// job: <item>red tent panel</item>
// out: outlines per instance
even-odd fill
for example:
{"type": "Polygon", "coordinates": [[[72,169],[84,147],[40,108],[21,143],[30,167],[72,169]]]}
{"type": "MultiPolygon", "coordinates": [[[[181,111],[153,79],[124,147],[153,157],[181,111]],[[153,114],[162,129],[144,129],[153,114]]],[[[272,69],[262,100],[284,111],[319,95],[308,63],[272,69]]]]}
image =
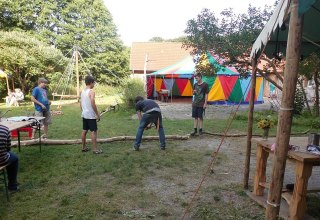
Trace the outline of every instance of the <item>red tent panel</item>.
{"type": "Polygon", "coordinates": [[[220,80],[220,83],[223,89],[225,97],[226,97],[227,100],[230,95],[234,87],[234,86],[238,79],[238,76],[218,76],[220,80]]]}

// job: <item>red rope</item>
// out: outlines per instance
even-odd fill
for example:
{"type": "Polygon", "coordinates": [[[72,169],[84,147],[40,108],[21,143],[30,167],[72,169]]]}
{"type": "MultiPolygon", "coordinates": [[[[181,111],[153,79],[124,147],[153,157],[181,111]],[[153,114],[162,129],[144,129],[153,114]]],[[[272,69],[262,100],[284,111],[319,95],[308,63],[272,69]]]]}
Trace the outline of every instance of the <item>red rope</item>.
{"type": "MultiPolygon", "coordinates": [[[[225,130],[219,145],[216,151],[211,154],[212,159],[210,161],[201,180],[198,185],[193,195],[189,204],[185,209],[182,217],[181,220],[184,220],[186,216],[187,213],[189,212],[194,201],[199,192],[202,185],[209,172],[212,168],[213,163],[214,163],[219,152],[223,142],[224,142],[226,135],[228,132],[239,108],[241,103],[241,101],[240,101],[234,113],[229,115],[227,126],[225,130]]],[[[252,78],[252,76],[245,91],[242,96],[241,100],[243,100],[245,94],[246,94],[250,84],[251,84],[252,78]]]]}

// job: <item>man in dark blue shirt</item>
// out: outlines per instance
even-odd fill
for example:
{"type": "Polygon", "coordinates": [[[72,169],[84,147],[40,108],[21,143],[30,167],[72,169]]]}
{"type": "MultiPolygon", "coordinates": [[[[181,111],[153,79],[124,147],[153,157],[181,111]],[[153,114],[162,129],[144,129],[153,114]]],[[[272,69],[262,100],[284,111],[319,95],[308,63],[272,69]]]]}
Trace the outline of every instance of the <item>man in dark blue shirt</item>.
{"type": "Polygon", "coordinates": [[[161,110],[158,104],[154,101],[149,99],[145,99],[141,96],[137,96],[135,100],[135,106],[140,123],[138,129],[135,142],[134,147],[135,150],[139,150],[144,129],[149,128],[150,124],[155,124],[159,133],[160,147],[161,150],[165,150],[166,145],[165,138],[164,130],[162,124],[162,117],[161,110]],[[144,113],[142,116],[142,112],[144,113]]]}

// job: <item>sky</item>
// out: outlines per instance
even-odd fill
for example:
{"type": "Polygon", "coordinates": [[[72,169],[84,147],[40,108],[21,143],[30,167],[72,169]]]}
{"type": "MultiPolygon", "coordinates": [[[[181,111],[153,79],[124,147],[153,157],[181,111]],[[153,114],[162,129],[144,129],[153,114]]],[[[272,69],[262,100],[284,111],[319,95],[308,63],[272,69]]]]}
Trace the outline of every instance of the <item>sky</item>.
{"type": "Polygon", "coordinates": [[[273,5],[274,1],[272,0],[191,0],[112,0],[104,0],[105,5],[110,12],[113,18],[113,21],[117,27],[120,37],[126,46],[131,46],[132,42],[147,42],[153,37],[160,37],[164,39],[170,39],[179,37],[184,35],[184,31],[186,28],[187,21],[194,18],[199,14],[203,8],[207,8],[214,12],[217,17],[224,8],[233,8],[235,13],[245,13],[249,5],[263,8],[266,5],[273,5]]]}

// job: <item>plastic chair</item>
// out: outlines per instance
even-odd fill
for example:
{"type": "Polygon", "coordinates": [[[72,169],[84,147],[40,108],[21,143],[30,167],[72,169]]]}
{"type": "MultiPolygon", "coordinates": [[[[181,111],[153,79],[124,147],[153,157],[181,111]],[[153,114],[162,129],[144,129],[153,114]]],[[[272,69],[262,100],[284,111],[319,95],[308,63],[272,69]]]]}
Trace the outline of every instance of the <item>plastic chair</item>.
{"type": "Polygon", "coordinates": [[[5,188],[6,198],[7,196],[7,201],[9,201],[9,197],[8,186],[7,177],[6,170],[6,166],[2,166],[1,168],[0,166],[0,182],[4,184],[5,188]]]}

